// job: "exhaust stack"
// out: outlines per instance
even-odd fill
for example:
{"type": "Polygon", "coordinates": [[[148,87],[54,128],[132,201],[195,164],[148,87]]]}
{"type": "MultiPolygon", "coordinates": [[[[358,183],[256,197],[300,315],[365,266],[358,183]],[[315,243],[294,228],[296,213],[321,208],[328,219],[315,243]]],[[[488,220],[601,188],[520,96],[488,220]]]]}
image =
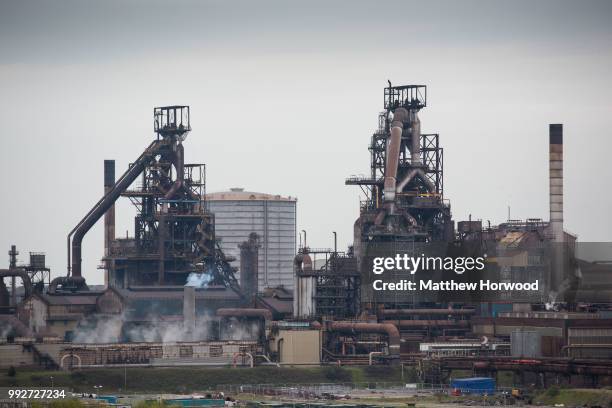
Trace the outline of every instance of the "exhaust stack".
{"type": "Polygon", "coordinates": [[[563,124],[549,124],[549,197],[550,219],[550,229],[554,242],[564,242],[563,225],[563,124]]]}
{"type": "MultiPolygon", "coordinates": [[[[104,216],[104,256],[107,257],[110,255],[110,249],[111,243],[115,238],[115,205],[113,204],[106,212],[104,216]]],[[[115,160],[104,160],[104,194],[107,195],[115,184],[115,160]]],[[[107,261],[107,266],[105,274],[105,286],[108,286],[108,273],[109,267],[108,263],[111,261],[107,261]]]]}
{"type": "Polygon", "coordinates": [[[248,240],[241,243],[238,246],[240,250],[240,286],[244,295],[248,301],[252,301],[257,294],[258,290],[258,255],[260,246],[259,237],[256,233],[251,233],[248,240]]]}

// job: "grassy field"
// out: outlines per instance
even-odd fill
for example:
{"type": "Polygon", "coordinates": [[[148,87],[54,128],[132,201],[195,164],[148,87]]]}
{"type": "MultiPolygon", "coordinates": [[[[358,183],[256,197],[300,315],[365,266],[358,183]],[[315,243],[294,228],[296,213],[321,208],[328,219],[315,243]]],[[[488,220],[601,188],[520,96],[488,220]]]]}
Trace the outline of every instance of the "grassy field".
{"type": "Polygon", "coordinates": [[[557,404],[562,404],[566,407],[583,406],[589,406],[612,407],[612,390],[608,389],[568,389],[553,387],[537,395],[533,403],[553,406],[557,404]]]}
{"type": "MultiPolygon", "coordinates": [[[[341,367],[292,368],[258,367],[250,369],[240,368],[129,368],[125,371],[121,368],[93,369],[74,371],[29,371],[18,369],[14,377],[9,376],[6,372],[0,373],[0,387],[15,386],[51,386],[52,381],[55,386],[66,387],[79,392],[92,390],[94,385],[102,385],[105,392],[124,391],[125,373],[127,372],[127,391],[132,392],[174,392],[179,393],[211,389],[218,385],[231,384],[291,384],[326,383],[401,382],[401,367],[373,366],[371,367],[341,367]]],[[[414,372],[405,368],[404,377],[406,382],[414,381],[414,372]]]]}

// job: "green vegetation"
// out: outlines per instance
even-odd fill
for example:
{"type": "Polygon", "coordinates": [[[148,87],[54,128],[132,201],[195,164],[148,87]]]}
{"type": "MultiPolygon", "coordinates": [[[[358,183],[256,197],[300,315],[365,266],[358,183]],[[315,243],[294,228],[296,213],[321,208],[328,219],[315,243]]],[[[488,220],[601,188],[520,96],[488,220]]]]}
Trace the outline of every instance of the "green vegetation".
{"type": "Polygon", "coordinates": [[[606,389],[565,389],[553,386],[537,395],[534,399],[534,403],[537,403],[547,405],[564,404],[565,407],[572,406],[591,406],[612,407],[612,390],[606,389]]]}
{"type": "Polygon", "coordinates": [[[47,404],[47,403],[36,402],[32,402],[31,408],[93,408],[97,407],[101,408],[106,405],[100,404],[95,404],[90,403],[86,404],[76,399],[66,399],[64,400],[60,400],[52,401],[47,404]]]}
{"type": "MultiPolygon", "coordinates": [[[[319,383],[356,383],[401,382],[401,367],[380,366],[362,367],[332,367],[293,368],[257,367],[252,369],[242,368],[127,368],[127,392],[174,392],[179,393],[211,389],[218,385],[235,384],[296,384],[319,383]]],[[[56,387],[65,387],[78,392],[91,392],[94,386],[103,386],[104,392],[124,391],[125,372],[123,368],[110,368],[73,371],[33,371],[19,370],[14,377],[0,374],[0,386],[51,386],[51,376],[56,387]]],[[[415,377],[414,371],[404,367],[404,382],[414,381],[415,377]]]]}

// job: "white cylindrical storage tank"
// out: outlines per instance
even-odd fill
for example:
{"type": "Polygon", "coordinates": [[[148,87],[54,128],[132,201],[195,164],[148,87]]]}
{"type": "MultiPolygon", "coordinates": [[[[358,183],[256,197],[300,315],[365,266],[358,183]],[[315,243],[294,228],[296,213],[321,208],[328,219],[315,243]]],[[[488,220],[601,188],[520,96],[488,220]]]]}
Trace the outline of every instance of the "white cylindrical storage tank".
{"type": "Polygon", "coordinates": [[[236,259],[230,262],[238,271],[236,276],[239,280],[240,262],[240,253],[239,244],[248,240],[250,233],[255,232],[260,236],[260,244],[258,260],[258,290],[261,291],[265,288],[282,286],[290,290],[294,287],[293,260],[296,253],[296,209],[297,199],[293,197],[284,197],[280,195],[245,191],[241,188],[233,188],[228,191],[206,194],[206,202],[209,209],[215,216],[215,227],[216,235],[225,254],[236,259]]]}

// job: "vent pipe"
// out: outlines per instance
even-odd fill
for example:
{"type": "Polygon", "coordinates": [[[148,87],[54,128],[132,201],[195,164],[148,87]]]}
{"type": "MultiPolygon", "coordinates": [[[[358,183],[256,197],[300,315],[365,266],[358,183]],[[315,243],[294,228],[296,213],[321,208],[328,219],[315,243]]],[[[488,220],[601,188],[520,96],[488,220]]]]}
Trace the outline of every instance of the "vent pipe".
{"type": "Polygon", "coordinates": [[[563,227],[563,124],[549,124],[549,197],[550,219],[550,229],[554,242],[564,242],[563,227]]]}

